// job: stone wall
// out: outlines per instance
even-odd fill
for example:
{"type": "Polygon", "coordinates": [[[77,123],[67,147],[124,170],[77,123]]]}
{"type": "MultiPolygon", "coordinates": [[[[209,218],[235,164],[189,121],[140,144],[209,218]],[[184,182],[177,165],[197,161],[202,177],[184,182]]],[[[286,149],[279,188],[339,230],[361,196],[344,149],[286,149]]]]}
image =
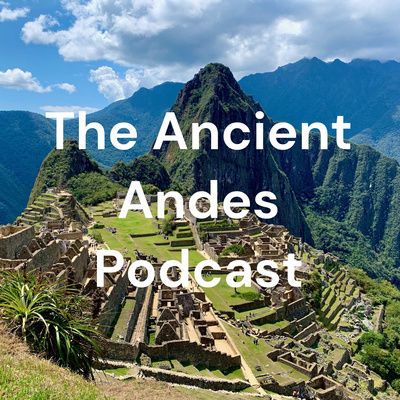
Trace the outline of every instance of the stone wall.
{"type": "Polygon", "coordinates": [[[31,271],[34,270],[39,269],[43,272],[47,272],[55,263],[57,263],[61,256],[61,249],[60,244],[53,240],[44,247],[36,251],[32,254],[32,258],[26,261],[27,271],[31,271]]]}
{"type": "Polygon", "coordinates": [[[318,325],[314,322],[312,323],[301,331],[296,335],[295,335],[293,339],[296,340],[301,340],[307,337],[318,330],[318,325]]]}
{"type": "Polygon", "coordinates": [[[299,328],[299,330],[303,329],[310,325],[311,323],[315,321],[316,317],[316,315],[315,311],[312,311],[312,312],[308,314],[302,318],[297,321],[297,325],[299,328]]]}
{"type": "Polygon", "coordinates": [[[26,260],[12,259],[0,259],[0,270],[10,269],[12,270],[25,261],[26,260]]]}
{"type": "MultiPolygon", "coordinates": [[[[306,301],[303,297],[297,300],[279,307],[275,307],[273,312],[270,313],[259,318],[253,319],[251,322],[256,325],[263,325],[267,323],[274,323],[285,319],[289,320],[293,320],[299,318],[302,322],[305,326],[308,320],[312,321],[311,320],[315,318],[315,315],[311,313],[307,315],[307,308],[306,301]]],[[[296,324],[291,324],[289,328],[285,331],[292,330],[297,326],[296,324]]]]}
{"type": "Polygon", "coordinates": [[[336,360],[335,361],[334,367],[337,369],[342,369],[345,364],[349,364],[351,362],[351,358],[350,353],[347,349],[344,349],[342,353],[338,359],[336,360]]]}
{"type": "Polygon", "coordinates": [[[19,227],[7,225],[0,228],[0,258],[7,259],[14,259],[17,253],[23,245],[28,245],[31,240],[35,237],[35,232],[34,227],[19,227]]]}
{"type": "Polygon", "coordinates": [[[317,375],[318,371],[318,367],[316,363],[309,363],[302,360],[295,356],[294,356],[290,353],[285,353],[287,354],[280,355],[277,357],[277,361],[279,361],[287,365],[311,378],[315,377],[317,375]],[[300,365],[300,363],[302,364],[304,365],[300,365]]]}
{"type": "Polygon", "coordinates": [[[144,303],[146,294],[148,288],[137,288],[135,294],[135,305],[134,310],[131,315],[128,324],[125,340],[130,343],[135,327],[136,327],[139,315],[144,303]]]}
{"type": "Polygon", "coordinates": [[[377,312],[377,317],[374,326],[374,330],[378,332],[381,332],[382,330],[382,325],[384,318],[385,311],[385,307],[384,305],[380,305],[377,312]]]}
{"type": "Polygon", "coordinates": [[[288,304],[286,308],[286,318],[290,320],[293,319],[297,318],[301,318],[305,316],[307,309],[306,301],[305,298],[301,298],[288,304]]]}
{"type": "Polygon", "coordinates": [[[134,310],[138,310],[137,322],[132,336],[131,342],[135,344],[147,342],[147,333],[150,313],[152,309],[153,293],[152,286],[147,286],[149,287],[144,288],[143,296],[143,300],[140,307],[136,309],[136,305],[134,310]]]}
{"type": "Polygon", "coordinates": [[[110,287],[107,293],[107,300],[102,310],[98,319],[98,324],[100,332],[106,336],[110,336],[113,330],[114,325],[116,317],[119,311],[123,301],[126,295],[129,283],[128,272],[128,268],[126,268],[117,280],[115,284],[110,287]]]}
{"type": "Polygon", "coordinates": [[[314,332],[316,333],[313,333],[304,339],[303,339],[300,341],[303,345],[307,347],[311,347],[320,339],[320,335],[319,332],[314,332]]]}
{"type": "Polygon", "coordinates": [[[292,396],[294,391],[304,392],[305,388],[305,381],[292,382],[285,384],[280,384],[276,381],[274,379],[270,379],[270,377],[260,379],[261,386],[265,389],[282,395],[288,396],[292,396]]]}
{"type": "Polygon", "coordinates": [[[210,368],[225,370],[232,368],[241,366],[241,360],[240,355],[233,356],[217,351],[209,350],[197,343],[184,340],[167,342],[162,345],[149,346],[143,343],[139,345],[141,351],[147,355],[152,359],[157,360],[163,360],[173,358],[181,362],[188,362],[194,365],[202,364],[210,368]]]}
{"type": "Polygon", "coordinates": [[[177,372],[174,372],[157,368],[141,367],[140,369],[145,377],[151,377],[155,379],[177,384],[199,387],[204,389],[232,391],[234,392],[243,390],[251,386],[248,382],[241,380],[232,380],[213,378],[199,376],[195,376],[177,372]]]}
{"type": "Polygon", "coordinates": [[[114,341],[107,339],[102,339],[99,344],[100,350],[100,354],[101,358],[105,359],[130,362],[135,362],[139,354],[139,347],[126,342],[120,342],[114,341]]]}
{"type": "Polygon", "coordinates": [[[63,232],[56,234],[56,237],[63,240],[71,240],[69,241],[76,240],[81,240],[83,239],[83,235],[81,231],[77,231],[73,232],[63,232]]]}
{"type": "Polygon", "coordinates": [[[257,300],[240,304],[231,306],[231,308],[238,312],[245,312],[261,308],[268,305],[266,300],[262,299],[258,300],[257,300]]]}
{"type": "Polygon", "coordinates": [[[82,246],[79,250],[79,251],[78,255],[74,256],[72,260],[71,259],[71,264],[74,271],[76,281],[81,282],[87,270],[89,261],[89,253],[87,248],[82,246]]]}

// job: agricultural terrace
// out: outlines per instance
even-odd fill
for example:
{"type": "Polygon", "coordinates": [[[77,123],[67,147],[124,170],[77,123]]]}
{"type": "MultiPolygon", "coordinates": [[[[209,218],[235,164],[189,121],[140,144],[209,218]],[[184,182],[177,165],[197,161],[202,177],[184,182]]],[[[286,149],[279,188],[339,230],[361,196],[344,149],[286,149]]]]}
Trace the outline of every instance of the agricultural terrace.
{"type": "MultiPolygon", "coordinates": [[[[189,242],[193,242],[191,232],[189,237],[180,237],[183,230],[179,228],[175,229],[172,235],[168,235],[168,240],[159,234],[158,224],[162,222],[155,219],[146,219],[142,212],[136,211],[130,211],[125,219],[121,219],[117,216],[107,217],[102,216],[103,212],[112,210],[112,203],[108,202],[94,207],[90,207],[88,210],[93,216],[95,223],[94,227],[90,231],[96,239],[101,238],[104,242],[105,246],[111,249],[120,251],[125,256],[135,259],[135,250],[157,257],[160,260],[167,260],[180,259],[180,250],[184,248],[189,249],[189,262],[191,267],[193,267],[205,258],[196,250],[194,244],[188,245],[179,245],[189,242]]],[[[156,213],[156,206],[154,203],[151,207],[154,216],[156,213]]]]}

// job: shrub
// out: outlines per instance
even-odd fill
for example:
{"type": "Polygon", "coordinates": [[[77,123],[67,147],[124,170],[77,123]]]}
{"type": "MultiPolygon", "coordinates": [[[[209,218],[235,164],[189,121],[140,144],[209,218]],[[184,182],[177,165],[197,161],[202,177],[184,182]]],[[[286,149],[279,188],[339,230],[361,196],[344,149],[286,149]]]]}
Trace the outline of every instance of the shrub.
{"type": "Polygon", "coordinates": [[[22,338],[33,351],[44,355],[61,366],[66,367],[87,377],[91,376],[92,365],[97,353],[96,332],[89,319],[85,316],[88,306],[87,298],[75,290],[64,287],[32,274],[23,275],[19,273],[4,273],[0,275],[1,288],[0,295],[0,315],[14,333],[22,338]]]}
{"type": "Polygon", "coordinates": [[[395,379],[391,384],[392,388],[395,390],[399,393],[400,393],[400,379],[395,379]]]}
{"type": "Polygon", "coordinates": [[[224,249],[221,254],[221,255],[226,256],[231,255],[229,254],[233,253],[237,255],[240,256],[244,255],[245,251],[244,247],[242,245],[236,244],[232,244],[224,249]]]}
{"type": "Polygon", "coordinates": [[[104,243],[104,241],[102,237],[101,233],[95,230],[94,229],[91,233],[91,235],[96,242],[100,244],[104,243]]]}

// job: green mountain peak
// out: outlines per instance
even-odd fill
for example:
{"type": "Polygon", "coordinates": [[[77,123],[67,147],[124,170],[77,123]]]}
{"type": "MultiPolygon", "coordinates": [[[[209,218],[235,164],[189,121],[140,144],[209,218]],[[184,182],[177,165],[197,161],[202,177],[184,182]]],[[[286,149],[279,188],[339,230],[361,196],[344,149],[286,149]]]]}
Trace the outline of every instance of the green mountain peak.
{"type": "Polygon", "coordinates": [[[90,172],[101,173],[100,169],[96,162],[92,160],[86,152],[79,149],[77,141],[71,140],[66,140],[64,143],[64,149],[61,150],[53,149],[43,161],[30,196],[29,203],[33,202],[38,196],[49,188],[54,187],[61,188],[65,188],[68,182],[71,178],[81,174],[90,172]]]}

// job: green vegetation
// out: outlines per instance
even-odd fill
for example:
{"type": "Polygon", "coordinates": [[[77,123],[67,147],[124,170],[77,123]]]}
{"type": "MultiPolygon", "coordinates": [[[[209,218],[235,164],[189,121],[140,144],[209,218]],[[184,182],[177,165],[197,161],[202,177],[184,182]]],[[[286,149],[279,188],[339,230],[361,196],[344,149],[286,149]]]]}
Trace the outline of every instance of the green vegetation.
{"type": "MultiPolygon", "coordinates": [[[[169,237],[169,241],[157,234],[158,231],[157,224],[162,222],[161,220],[149,219],[145,218],[142,212],[130,212],[124,220],[117,217],[104,217],[96,215],[96,222],[104,226],[103,229],[91,230],[100,234],[104,242],[112,249],[117,250],[134,259],[135,255],[134,250],[136,249],[147,254],[153,255],[161,260],[171,260],[180,258],[180,248],[189,248],[189,256],[190,266],[194,266],[204,259],[203,257],[193,246],[171,247],[170,243],[174,236],[169,237]],[[111,227],[116,228],[116,234],[111,233],[107,228],[111,227]]],[[[88,208],[88,211],[96,214],[99,210],[107,209],[107,202],[97,206],[88,208]]],[[[152,204],[151,209],[153,215],[156,215],[156,204],[152,204]]]]}
{"type": "Polygon", "coordinates": [[[394,285],[387,281],[383,280],[375,280],[369,277],[365,271],[358,269],[353,268],[349,268],[350,275],[357,283],[374,303],[375,304],[380,304],[387,305],[393,302],[400,301],[400,290],[395,287],[394,285]]]}
{"type": "Polygon", "coordinates": [[[90,322],[84,313],[87,309],[86,298],[73,290],[49,282],[33,274],[2,273],[0,277],[1,286],[0,297],[0,313],[3,320],[8,324],[9,328],[25,341],[34,352],[43,354],[60,365],[66,367],[87,377],[91,375],[92,364],[97,348],[95,340],[95,331],[90,322]]]}
{"type": "Polygon", "coordinates": [[[117,321],[114,327],[112,338],[114,340],[118,340],[122,337],[125,338],[128,324],[134,310],[136,301],[132,298],[126,298],[118,316],[117,321]]]}
{"type": "Polygon", "coordinates": [[[102,228],[93,228],[90,232],[91,236],[100,244],[103,244],[104,242],[104,240],[101,233],[98,230],[102,228]]]}
{"type": "Polygon", "coordinates": [[[266,355],[274,349],[274,348],[265,341],[261,340],[256,344],[254,343],[253,338],[242,333],[241,330],[224,322],[222,323],[244,359],[256,376],[267,373],[272,375],[279,383],[286,384],[292,381],[307,380],[306,376],[284,364],[279,362],[274,362],[266,355]]]}
{"type": "Polygon", "coordinates": [[[376,281],[367,276],[366,273],[360,270],[349,270],[352,276],[370,298],[377,304],[381,304],[385,306],[385,318],[382,333],[371,332],[367,332],[362,335],[358,342],[357,357],[371,369],[377,373],[384,379],[388,380],[397,392],[400,388],[398,384],[400,377],[400,291],[393,285],[386,281],[376,281]]]}
{"type": "Polygon", "coordinates": [[[302,283],[302,291],[305,295],[308,300],[313,307],[318,310],[321,305],[323,286],[322,278],[318,271],[314,270],[312,273],[310,278],[302,283]]]}
{"type": "Polygon", "coordinates": [[[244,255],[245,251],[244,247],[242,245],[236,244],[232,244],[224,249],[220,255],[227,256],[233,253],[239,256],[240,256],[244,255]]]}
{"type": "MultiPolygon", "coordinates": [[[[389,346],[385,345],[385,340],[383,336],[381,337],[372,338],[372,332],[362,335],[360,340],[361,342],[359,353],[357,354],[357,358],[371,369],[380,375],[384,379],[391,383],[394,382],[394,389],[399,390],[398,383],[400,379],[400,350],[389,346]],[[365,335],[370,335],[366,340],[365,335]]],[[[374,334],[378,336],[380,334],[374,334]]]]}
{"type": "MultiPolygon", "coordinates": [[[[133,148],[128,151],[122,151],[107,143],[104,150],[98,149],[97,142],[97,135],[87,134],[87,147],[90,154],[100,163],[107,168],[111,168],[114,164],[120,160],[126,163],[130,162],[134,159],[145,154],[150,150],[158,132],[166,112],[169,111],[183,85],[182,83],[170,82],[165,82],[150,89],[142,88],[134,93],[131,97],[113,103],[101,110],[87,115],[87,123],[94,122],[98,122],[104,127],[106,134],[111,131],[114,125],[123,121],[131,124],[136,128],[138,135],[136,142],[133,148]]],[[[76,138],[78,131],[78,118],[65,121],[65,128],[66,136],[76,138]]],[[[54,138],[54,127],[51,134],[54,138]]]]}
{"type": "Polygon", "coordinates": [[[316,248],[322,249],[338,256],[345,262],[356,268],[361,266],[373,277],[390,277],[389,271],[384,269],[378,260],[378,254],[374,251],[366,238],[360,232],[353,228],[347,223],[341,222],[330,216],[318,214],[317,212],[313,211],[311,207],[306,207],[306,214],[308,223],[311,229],[314,240],[314,244],[316,248]],[[379,263],[380,268],[376,268],[379,263]]]}
{"type": "Polygon", "coordinates": [[[1,151],[0,170],[0,182],[1,186],[0,199],[0,224],[5,224],[14,221],[25,207],[28,201],[29,195],[35,181],[38,171],[43,160],[51,149],[55,138],[53,121],[47,119],[42,115],[24,111],[0,111],[0,129],[1,133],[0,142],[1,151]]]}
{"type": "Polygon", "coordinates": [[[251,301],[258,300],[260,296],[259,292],[253,287],[248,288],[244,287],[236,289],[236,290],[229,286],[226,281],[226,275],[222,274],[212,274],[203,277],[207,281],[211,280],[214,278],[219,278],[221,279],[220,283],[216,286],[212,288],[203,288],[203,289],[207,296],[213,304],[214,308],[222,312],[231,311],[233,310],[229,306],[241,304],[251,301]]]}
{"type": "Polygon", "coordinates": [[[120,367],[122,368],[116,368],[103,370],[108,373],[113,374],[116,376],[126,376],[129,372],[130,371],[129,368],[128,368],[120,367]]]}
{"type": "Polygon", "coordinates": [[[194,365],[189,363],[181,362],[175,359],[170,359],[168,360],[159,360],[152,363],[152,367],[164,369],[184,373],[191,375],[198,375],[206,377],[214,378],[233,379],[245,379],[242,372],[240,367],[232,370],[223,371],[215,369],[210,369],[202,364],[194,365]]]}
{"type": "Polygon", "coordinates": [[[199,228],[200,232],[214,232],[223,231],[238,230],[238,222],[230,219],[216,219],[218,220],[207,221],[203,221],[198,223],[199,228]]]}
{"type": "Polygon", "coordinates": [[[396,284],[400,283],[397,267],[400,262],[398,227],[400,223],[400,169],[397,162],[385,157],[367,146],[359,146],[353,145],[351,151],[335,149],[324,162],[319,162],[318,139],[313,137],[314,145],[310,152],[310,158],[316,162],[313,166],[314,188],[315,195],[309,196],[313,200],[308,202],[308,221],[312,231],[316,247],[336,253],[353,266],[363,268],[373,277],[389,279],[396,284]]]}
{"type": "Polygon", "coordinates": [[[55,187],[69,190],[83,205],[95,205],[115,197],[118,190],[122,190],[121,186],[113,182],[103,173],[99,167],[88,155],[85,151],[80,150],[76,142],[67,140],[65,141],[63,150],[52,150],[43,162],[31,193],[29,202],[32,203],[44,192],[49,188],[55,187]]]}
{"type": "Polygon", "coordinates": [[[392,73],[392,67],[385,63],[379,63],[369,60],[358,60],[347,63],[338,60],[332,63],[323,61],[315,57],[308,59],[304,58],[297,62],[289,64],[274,72],[252,74],[241,79],[240,83],[242,87],[248,94],[253,96],[276,120],[289,122],[299,129],[303,121],[319,121],[330,127],[335,115],[342,115],[345,109],[345,120],[351,122],[351,128],[347,133],[353,142],[371,145],[387,155],[400,161],[400,144],[397,121],[393,116],[396,114],[399,95],[400,80],[397,72],[399,69],[396,63],[396,73],[392,73]],[[384,98],[386,107],[382,108],[376,102],[376,98],[384,98]],[[329,107],[315,107],[315,104],[329,104],[329,107]]]}
{"type": "Polygon", "coordinates": [[[106,398],[94,384],[84,379],[80,376],[56,365],[47,360],[38,357],[31,354],[25,344],[17,338],[6,331],[3,325],[0,325],[0,399],[5,400],[99,400],[106,400],[106,398]]]}
{"type": "Polygon", "coordinates": [[[161,230],[164,235],[170,235],[172,234],[175,227],[173,221],[175,216],[168,214],[160,221],[161,223],[161,230]]]}
{"type": "Polygon", "coordinates": [[[109,173],[110,178],[122,186],[129,187],[131,181],[140,181],[142,185],[145,184],[150,184],[157,188],[164,190],[170,186],[170,178],[168,173],[165,168],[155,156],[147,154],[137,158],[128,164],[124,164],[121,160],[114,165],[109,173]]]}
{"type": "Polygon", "coordinates": [[[103,174],[96,172],[89,173],[80,174],[68,180],[68,188],[78,201],[85,205],[95,205],[108,200],[115,198],[118,191],[122,190],[121,186],[113,182],[103,174]]]}
{"type": "Polygon", "coordinates": [[[33,202],[39,195],[47,190],[47,188],[56,187],[67,187],[70,179],[82,173],[94,172],[101,173],[100,169],[96,163],[90,159],[86,152],[79,149],[77,141],[64,141],[64,150],[52,150],[44,160],[40,169],[30,196],[29,203],[33,202]]]}

